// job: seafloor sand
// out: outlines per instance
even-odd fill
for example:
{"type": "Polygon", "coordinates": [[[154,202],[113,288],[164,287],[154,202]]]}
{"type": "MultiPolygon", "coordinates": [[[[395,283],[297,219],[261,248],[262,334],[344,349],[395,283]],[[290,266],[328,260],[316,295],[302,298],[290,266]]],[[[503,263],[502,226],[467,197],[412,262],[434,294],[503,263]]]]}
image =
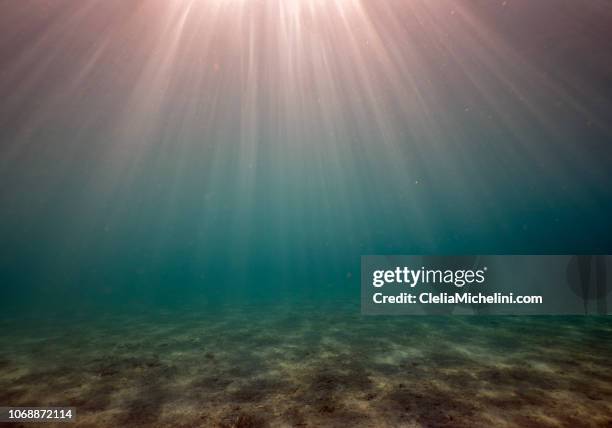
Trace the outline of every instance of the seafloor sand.
{"type": "Polygon", "coordinates": [[[612,320],[603,318],[454,317],[450,318],[399,317],[383,318],[361,317],[353,311],[296,310],[262,311],[227,310],[221,315],[195,311],[124,317],[112,316],[76,323],[54,321],[27,326],[15,320],[2,322],[0,345],[0,405],[76,405],[78,426],[208,426],[231,427],[296,426],[401,426],[466,427],[483,426],[540,426],[551,427],[612,426],[612,320]]]}

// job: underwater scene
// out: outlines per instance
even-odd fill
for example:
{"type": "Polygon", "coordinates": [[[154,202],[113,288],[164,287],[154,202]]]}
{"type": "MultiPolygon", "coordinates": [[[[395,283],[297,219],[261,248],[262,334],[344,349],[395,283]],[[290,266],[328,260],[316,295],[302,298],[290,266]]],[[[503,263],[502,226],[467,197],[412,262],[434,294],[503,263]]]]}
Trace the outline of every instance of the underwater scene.
{"type": "Polygon", "coordinates": [[[452,0],[9,0],[0,2],[0,426],[163,427],[612,427],[612,321],[610,256],[612,249],[612,5],[608,0],[506,0],[484,1],[452,0]],[[572,315],[366,315],[361,306],[362,255],[423,255],[426,260],[473,255],[574,255],[574,277],[594,284],[597,291],[576,293],[585,311],[572,315]],[[71,408],[70,421],[55,417],[38,420],[22,408],[71,408]]]}

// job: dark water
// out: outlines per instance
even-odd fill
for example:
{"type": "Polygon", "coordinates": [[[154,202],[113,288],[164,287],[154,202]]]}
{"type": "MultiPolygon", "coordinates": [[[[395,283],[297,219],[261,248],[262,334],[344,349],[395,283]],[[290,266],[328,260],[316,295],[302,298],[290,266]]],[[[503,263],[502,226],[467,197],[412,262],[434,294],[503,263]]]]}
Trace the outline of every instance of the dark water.
{"type": "Polygon", "coordinates": [[[182,1],[174,2],[53,2],[4,2],[0,7],[0,264],[2,347],[0,357],[1,405],[75,404],[91,425],[175,424],[190,426],[450,425],[574,426],[604,426],[611,421],[610,324],[605,318],[383,319],[359,317],[359,261],[363,254],[609,254],[612,249],[612,56],[610,46],[612,7],[608,2],[418,2],[340,0],[323,5],[319,2],[182,1]]]}

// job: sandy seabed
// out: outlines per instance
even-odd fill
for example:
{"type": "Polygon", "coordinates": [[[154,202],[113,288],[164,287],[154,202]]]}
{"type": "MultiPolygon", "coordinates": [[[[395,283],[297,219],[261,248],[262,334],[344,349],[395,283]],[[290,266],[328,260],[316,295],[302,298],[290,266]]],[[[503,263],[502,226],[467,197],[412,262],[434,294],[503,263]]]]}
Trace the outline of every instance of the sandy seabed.
{"type": "Polygon", "coordinates": [[[23,322],[15,319],[3,320],[0,341],[0,405],[23,406],[73,406],[77,408],[77,426],[133,427],[137,426],[176,427],[468,427],[487,426],[554,427],[612,427],[612,318],[579,317],[362,317],[355,311],[332,311],[314,308],[267,310],[229,309],[203,313],[196,310],[125,316],[111,315],[78,321],[23,322]]]}

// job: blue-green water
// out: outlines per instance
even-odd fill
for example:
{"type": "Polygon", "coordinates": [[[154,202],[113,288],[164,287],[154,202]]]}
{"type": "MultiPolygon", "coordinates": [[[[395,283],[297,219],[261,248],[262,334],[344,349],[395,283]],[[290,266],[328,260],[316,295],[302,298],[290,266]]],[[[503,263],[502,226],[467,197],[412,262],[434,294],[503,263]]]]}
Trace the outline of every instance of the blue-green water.
{"type": "MultiPolygon", "coordinates": [[[[501,424],[499,409],[515,405],[510,425],[546,425],[537,410],[554,405],[556,424],[571,426],[580,419],[587,427],[610,423],[609,322],[604,319],[535,319],[394,321],[359,316],[360,256],[368,254],[609,254],[612,249],[612,55],[609,49],[612,8],[608,3],[509,2],[444,4],[352,1],[294,2],[185,1],[173,2],[56,2],[43,8],[34,2],[3,3],[0,17],[0,270],[2,337],[0,380],[7,404],[52,404],[71,399],[96,425],[137,424],[164,426],[169,417],[150,406],[194,409],[201,400],[213,399],[218,410],[207,409],[202,426],[325,425],[420,424],[424,426],[501,424]],[[440,400],[444,385],[455,388],[464,381],[478,404],[440,400]],[[253,416],[253,389],[264,390],[270,416],[253,416]],[[39,374],[54,387],[45,391],[33,381],[39,374]],[[273,382],[293,372],[297,377],[277,385],[273,382]],[[246,384],[249,375],[262,377],[261,384],[246,384]],[[87,384],[85,398],[79,399],[78,383],[87,384]],[[396,374],[417,366],[418,375],[396,374]],[[552,391],[540,401],[533,391],[552,391]],[[468,345],[462,343],[462,331],[470,331],[468,345]],[[150,419],[137,411],[141,407],[152,411],[150,419]],[[542,356],[546,348],[555,351],[550,360],[542,356]],[[441,364],[456,367],[440,375],[441,364]],[[142,379],[161,376],[153,386],[142,379]],[[541,382],[534,386],[526,379],[533,375],[541,382]],[[69,359],[81,375],[69,372],[69,359]],[[528,360],[526,373],[516,368],[528,360]],[[148,391],[138,402],[138,388],[148,391]],[[416,395],[404,391],[415,384],[416,395]]],[[[189,413],[187,426],[201,416],[189,413]]]]}
{"type": "MultiPolygon", "coordinates": [[[[247,303],[253,299],[358,299],[359,257],[364,254],[467,253],[609,253],[611,239],[610,55],[606,49],[610,8],[592,1],[575,18],[575,7],[517,4],[512,8],[464,4],[456,7],[465,17],[449,26],[447,35],[437,42],[436,20],[444,22],[446,9],[412,10],[393,3],[363,7],[370,20],[369,37],[379,36],[382,46],[362,49],[394,63],[388,66],[350,54],[350,32],[317,46],[306,32],[295,41],[282,32],[276,35],[287,47],[304,45],[304,52],[286,57],[281,49],[269,50],[256,24],[241,37],[256,44],[249,72],[244,45],[220,33],[200,49],[207,35],[195,31],[201,15],[188,16],[180,50],[156,37],[155,28],[144,27],[142,38],[121,38],[147,14],[162,13],[152,8],[134,9],[125,22],[112,22],[113,7],[87,6],[75,17],[62,2],[49,15],[39,11],[26,18],[27,5],[14,6],[1,52],[9,63],[3,78],[2,161],[0,165],[0,269],[4,310],[39,311],[46,307],[114,306],[125,303],[160,305],[188,303],[195,297],[247,303]],[[409,23],[429,15],[420,32],[386,22],[388,11],[409,23]],[[284,60],[303,66],[324,57],[319,69],[286,75],[284,60]],[[70,49],[70,53],[45,54],[54,47],[70,49]],[[492,39],[486,43],[476,37],[486,32],[492,39]],[[202,62],[212,54],[215,69],[202,62]],[[537,23],[527,32],[520,30],[531,21],[537,23]]],[[[320,22],[322,38],[329,24],[320,22]]]]}

